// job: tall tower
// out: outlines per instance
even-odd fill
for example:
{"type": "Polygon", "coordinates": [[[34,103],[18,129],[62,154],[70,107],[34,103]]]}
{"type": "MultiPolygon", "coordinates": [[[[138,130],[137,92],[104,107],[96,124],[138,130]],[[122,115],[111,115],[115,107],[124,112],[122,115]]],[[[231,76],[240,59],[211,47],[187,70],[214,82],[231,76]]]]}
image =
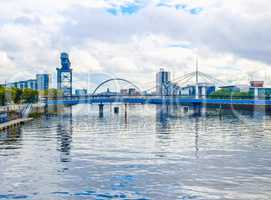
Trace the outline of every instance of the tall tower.
{"type": "Polygon", "coordinates": [[[63,95],[66,96],[72,96],[72,73],[71,64],[69,59],[69,55],[67,53],[63,52],[60,57],[61,63],[61,68],[57,68],[57,87],[58,89],[63,91],[63,95]]]}
{"type": "Polygon", "coordinates": [[[167,87],[170,81],[170,72],[166,71],[162,68],[161,68],[159,72],[156,75],[156,95],[158,95],[163,96],[168,94],[167,87]]]}

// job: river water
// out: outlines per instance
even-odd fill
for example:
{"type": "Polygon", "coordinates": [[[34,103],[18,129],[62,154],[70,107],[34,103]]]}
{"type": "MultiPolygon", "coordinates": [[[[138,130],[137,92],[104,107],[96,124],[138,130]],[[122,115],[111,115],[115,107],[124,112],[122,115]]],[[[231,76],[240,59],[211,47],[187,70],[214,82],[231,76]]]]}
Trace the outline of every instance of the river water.
{"type": "Polygon", "coordinates": [[[124,106],[120,105],[120,114],[114,114],[112,106],[108,105],[104,106],[104,115],[99,117],[97,105],[78,105],[65,108],[64,112],[32,121],[19,129],[1,133],[0,138],[0,199],[71,200],[83,199],[98,200],[118,199],[145,200],[151,199],[156,200],[194,199],[196,200],[229,199],[247,200],[254,199],[271,199],[271,117],[260,113],[241,114],[219,116],[213,115],[192,116],[190,112],[184,114],[179,107],[164,107],[156,105],[128,105],[126,116],[124,112],[124,106]]]}

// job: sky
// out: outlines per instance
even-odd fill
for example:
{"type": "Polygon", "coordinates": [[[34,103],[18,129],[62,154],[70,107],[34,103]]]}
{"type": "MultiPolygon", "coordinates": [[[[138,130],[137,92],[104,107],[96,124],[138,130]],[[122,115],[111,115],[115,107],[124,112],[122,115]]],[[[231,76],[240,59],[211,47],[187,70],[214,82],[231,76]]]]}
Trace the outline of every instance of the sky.
{"type": "Polygon", "coordinates": [[[104,79],[115,77],[123,78],[132,81],[142,88],[148,88],[154,85],[155,74],[161,67],[172,72],[173,79],[195,70],[195,57],[199,59],[199,70],[228,83],[246,83],[250,80],[265,80],[267,85],[271,85],[271,11],[271,3],[267,0],[129,0],[9,0],[0,0],[0,82],[34,78],[36,73],[51,73],[55,84],[56,68],[60,66],[59,54],[64,51],[69,53],[74,75],[74,87],[79,88],[85,87],[91,89],[104,79]]]}

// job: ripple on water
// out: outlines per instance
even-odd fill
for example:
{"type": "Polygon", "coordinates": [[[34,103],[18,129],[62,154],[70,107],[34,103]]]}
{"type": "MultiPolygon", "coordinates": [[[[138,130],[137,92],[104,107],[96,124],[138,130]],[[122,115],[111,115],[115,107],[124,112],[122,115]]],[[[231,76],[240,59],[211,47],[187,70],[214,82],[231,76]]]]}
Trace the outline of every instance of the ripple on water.
{"type": "Polygon", "coordinates": [[[134,105],[128,106],[128,118],[124,114],[122,105],[118,115],[113,114],[109,105],[105,105],[105,113],[103,118],[99,118],[97,105],[78,105],[57,116],[35,120],[18,130],[0,134],[0,199],[35,199],[80,200],[115,199],[148,200],[187,199],[198,200],[227,199],[231,200],[236,199],[244,200],[251,199],[269,199],[271,184],[271,132],[270,128],[271,120],[270,116],[260,117],[243,116],[239,118],[225,115],[221,118],[214,116],[192,117],[180,112],[181,108],[176,107],[163,110],[160,106],[150,105],[134,105]]]}

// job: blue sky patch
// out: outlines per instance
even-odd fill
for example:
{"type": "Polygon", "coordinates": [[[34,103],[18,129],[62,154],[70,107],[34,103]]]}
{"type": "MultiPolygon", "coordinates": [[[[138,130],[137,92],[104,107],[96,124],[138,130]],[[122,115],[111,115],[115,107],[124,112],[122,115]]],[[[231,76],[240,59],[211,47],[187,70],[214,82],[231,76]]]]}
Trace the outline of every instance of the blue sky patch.
{"type": "Polygon", "coordinates": [[[128,4],[124,6],[122,6],[120,7],[120,11],[122,14],[126,14],[130,15],[135,13],[139,11],[142,7],[140,5],[134,4],[128,4]]]}
{"type": "Polygon", "coordinates": [[[113,8],[110,8],[106,9],[106,11],[115,16],[119,13],[118,12],[117,9],[113,8]]]}
{"type": "Polygon", "coordinates": [[[164,3],[159,3],[155,6],[160,7],[171,7],[171,5],[164,3]]]}
{"type": "Polygon", "coordinates": [[[190,9],[190,13],[195,15],[199,14],[204,10],[201,8],[192,8],[194,9],[190,9]]]}
{"type": "Polygon", "coordinates": [[[132,3],[128,3],[123,5],[116,5],[112,4],[111,7],[106,9],[107,12],[115,16],[119,15],[120,14],[127,15],[131,15],[136,13],[140,10],[145,6],[146,2],[141,0],[136,0],[136,1],[132,3]]]}
{"type": "Polygon", "coordinates": [[[171,44],[166,47],[168,48],[191,48],[191,44],[187,42],[178,42],[180,43],[171,44]]]}
{"type": "Polygon", "coordinates": [[[187,8],[187,5],[182,4],[178,4],[176,5],[175,6],[176,10],[183,10],[187,8]]]}
{"type": "Polygon", "coordinates": [[[180,11],[184,11],[193,15],[195,15],[200,14],[203,10],[203,8],[198,7],[194,7],[194,8],[188,5],[184,4],[172,4],[168,1],[162,1],[155,6],[160,7],[174,8],[179,11],[180,9],[180,11]]]}

